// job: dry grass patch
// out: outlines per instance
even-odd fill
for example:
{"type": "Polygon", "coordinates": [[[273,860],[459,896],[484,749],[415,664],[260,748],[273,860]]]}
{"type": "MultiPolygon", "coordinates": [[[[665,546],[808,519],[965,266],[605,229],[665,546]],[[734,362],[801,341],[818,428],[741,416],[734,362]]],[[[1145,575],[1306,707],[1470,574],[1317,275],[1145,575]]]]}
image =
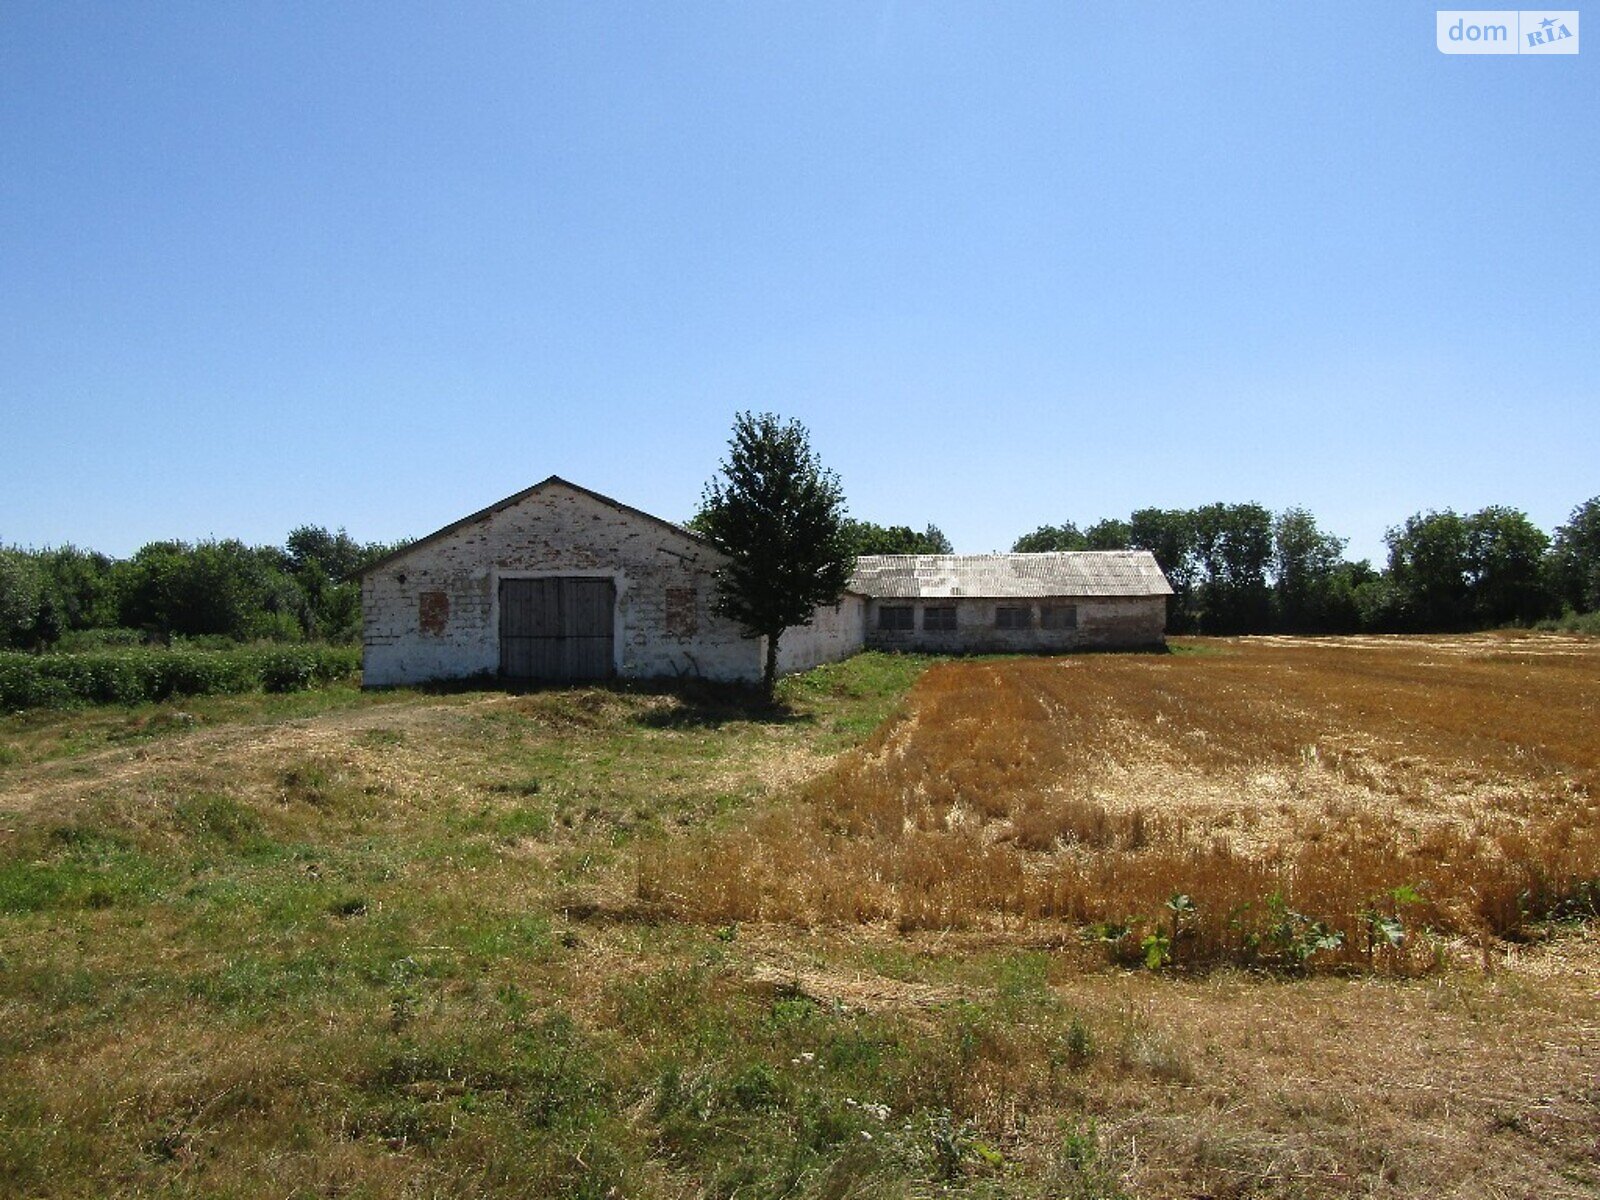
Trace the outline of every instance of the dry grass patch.
{"type": "Polygon", "coordinates": [[[1221,961],[1299,967],[1308,960],[1408,972],[1430,965],[1443,943],[1415,936],[1424,927],[1440,938],[1526,937],[1532,922],[1591,913],[1600,894],[1600,741],[1593,728],[1600,697],[1600,644],[1563,638],[1559,653],[1529,653],[1525,639],[1488,637],[1453,640],[1376,639],[1352,643],[1237,640],[1213,654],[961,661],[936,665],[919,681],[902,716],[799,793],[798,802],[762,811],[717,836],[653,848],[640,865],[639,895],[680,915],[706,921],[889,922],[900,928],[1012,928],[1057,921],[1096,926],[1122,955],[1195,965],[1221,961]]]}

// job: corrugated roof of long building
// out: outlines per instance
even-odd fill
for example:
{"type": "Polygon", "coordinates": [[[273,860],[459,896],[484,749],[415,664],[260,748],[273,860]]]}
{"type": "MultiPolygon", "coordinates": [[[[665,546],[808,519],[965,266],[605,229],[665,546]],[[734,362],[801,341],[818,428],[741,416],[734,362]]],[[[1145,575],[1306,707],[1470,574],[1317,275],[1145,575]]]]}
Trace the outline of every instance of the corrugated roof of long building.
{"type": "Polygon", "coordinates": [[[1131,550],[964,555],[884,555],[859,557],[849,589],[877,599],[1075,597],[1116,597],[1170,595],[1173,591],[1150,551],[1131,550]]]}

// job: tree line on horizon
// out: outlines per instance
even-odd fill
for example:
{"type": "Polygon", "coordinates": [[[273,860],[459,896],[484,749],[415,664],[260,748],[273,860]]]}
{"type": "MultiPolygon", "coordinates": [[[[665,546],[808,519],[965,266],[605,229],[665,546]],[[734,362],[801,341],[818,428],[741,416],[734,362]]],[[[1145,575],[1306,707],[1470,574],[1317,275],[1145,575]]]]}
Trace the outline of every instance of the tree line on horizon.
{"type": "Polygon", "coordinates": [[[236,539],[149,542],[126,560],[70,545],[40,550],[0,547],[0,649],[92,648],[148,642],[355,641],[360,637],[361,614],[359,575],[366,566],[407,543],[359,543],[344,531],[308,525],[292,530],[283,546],[250,546],[236,539]]]}
{"type": "MultiPolygon", "coordinates": [[[[1390,559],[1384,569],[1343,557],[1347,540],[1322,529],[1303,507],[1275,513],[1258,504],[1213,504],[1191,509],[1143,509],[1081,528],[1071,522],[1042,526],[1016,540],[1013,550],[1150,549],[1173,586],[1168,629],[1175,633],[1259,633],[1440,632],[1495,627],[1600,612],[1600,502],[1600,495],[1574,508],[1569,520],[1548,536],[1518,510],[1495,505],[1465,516],[1449,510],[1417,513],[1386,533],[1390,559]]],[[[409,543],[358,542],[345,531],[305,525],[292,530],[283,546],[250,546],[238,540],[152,541],[124,560],[70,545],[39,550],[0,546],[0,647],[37,650],[172,641],[356,641],[361,631],[359,575],[369,564],[409,543]]],[[[951,543],[937,526],[884,525],[847,517],[844,536],[851,555],[951,553],[951,543]]]]}
{"type": "Polygon", "coordinates": [[[1518,509],[1493,505],[1467,515],[1447,510],[1416,513],[1385,533],[1389,561],[1383,570],[1344,557],[1347,540],[1322,529],[1311,512],[1296,506],[1275,514],[1262,505],[1217,503],[1189,509],[1142,508],[1124,519],[1106,518],[1081,529],[1073,523],[1045,525],[1017,539],[1012,548],[1018,552],[1135,549],[1151,550],[1175,591],[1169,605],[1168,632],[1216,634],[1268,633],[1453,632],[1576,618],[1600,612],[1600,499],[1599,495],[1574,508],[1567,522],[1548,535],[1518,509]]]}

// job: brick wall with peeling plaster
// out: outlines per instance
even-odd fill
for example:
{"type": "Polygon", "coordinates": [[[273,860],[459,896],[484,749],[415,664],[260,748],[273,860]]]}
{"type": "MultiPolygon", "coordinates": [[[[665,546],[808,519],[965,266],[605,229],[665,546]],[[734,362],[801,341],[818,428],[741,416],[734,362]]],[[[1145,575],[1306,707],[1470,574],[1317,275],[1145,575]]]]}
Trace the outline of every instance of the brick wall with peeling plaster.
{"type": "MultiPolygon", "coordinates": [[[[809,626],[793,627],[785,631],[779,641],[778,665],[780,673],[786,674],[809,670],[823,663],[844,660],[864,648],[866,600],[860,596],[846,593],[837,605],[818,608],[809,626]]],[[[765,639],[760,640],[764,656],[765,639]]]]}
{"type": "MultiPolygon", "coordinates": [[[[762,641],[743,638],[736,624],[711,613],[716,551],[665,525],[604,503],[580,490],[553,483],[525,499],[417,548],[363,579],[363,681],[375,687],[496,673],[499,666],[499,581],[505,577],[588,576],[612,579],[615,586],[614,653],[617,675],[636,678],[694,676],[722,680],[752,680],[760,678],[764,653],[762,641]]],[[[790,632],[780,642],[780,655],[796,662],[835,651],[842,641],[837,634],[790,632]]]]}

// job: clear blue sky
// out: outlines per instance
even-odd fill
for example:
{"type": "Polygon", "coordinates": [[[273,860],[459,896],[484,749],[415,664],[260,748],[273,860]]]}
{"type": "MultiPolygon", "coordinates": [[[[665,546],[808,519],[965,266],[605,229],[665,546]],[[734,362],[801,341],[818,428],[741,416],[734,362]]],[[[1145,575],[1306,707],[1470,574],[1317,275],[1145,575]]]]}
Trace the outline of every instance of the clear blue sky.
{"type": "Polygon", "coordinates": [[[540,3],[502,4],[4,3],[0,15],[0,542],[87,545],[120,555],[158,537],[281,540],[298,523],[343,525],[363,541],[421,534],[553,473],[672,519],[691,514],[740,408],[800,417],[861,518],[943,527],[961,551],[996,550],[1037,525],[1221,500],[1306,505],[1358,555],[1381,556],[1383,529],[1424,508],[1512,504],[1548,530],[1600,488],[1600,15],[1578,57],[1442,56],[1434,46],[1434,6],[1409,3],[540,3]]]}

